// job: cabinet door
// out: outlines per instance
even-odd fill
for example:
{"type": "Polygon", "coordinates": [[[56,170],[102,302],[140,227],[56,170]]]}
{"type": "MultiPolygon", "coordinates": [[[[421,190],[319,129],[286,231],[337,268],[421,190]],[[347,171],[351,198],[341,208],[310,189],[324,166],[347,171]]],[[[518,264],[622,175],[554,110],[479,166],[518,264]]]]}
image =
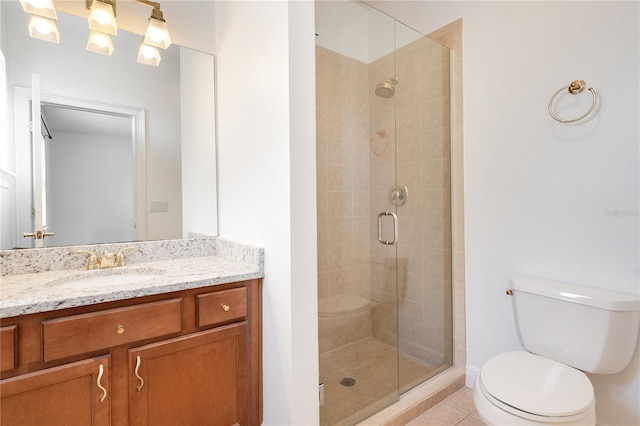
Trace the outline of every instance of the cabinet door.
{"type": "Polygon", "coordinates": [[[110,360],[109,356],[103,356],[47,369],[7,379],[0,381],[0,401],[1,406],[0,421],[1,425],[48,425],[84,425],[107,426],[110,422],[110,401],[109,394],[110,360]]]}
{"type": "Polygon", "coordinates": [[[248,382],[248,359],[247,324],[243,322],[164,341],[129,350],[129,367],[130,425],[213,425],[217,426],[247,424],[249,395],[248,382]]]}

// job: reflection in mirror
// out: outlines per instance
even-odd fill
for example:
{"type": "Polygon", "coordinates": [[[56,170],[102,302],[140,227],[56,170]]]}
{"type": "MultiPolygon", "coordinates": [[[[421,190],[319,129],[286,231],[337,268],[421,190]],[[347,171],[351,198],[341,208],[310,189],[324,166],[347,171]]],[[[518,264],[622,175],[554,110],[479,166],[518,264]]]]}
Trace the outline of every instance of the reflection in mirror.
{"type": "Polygon", "coordinates": [[[3,186],[10,189],[2,192],[3,216],[0,248],[33,247],[33,241],[22,237],[23,233],[32,232],[32,162],[30,141],[24,141],[17,123],[25,114],[14,107],[20,94],[30,90],[32,73],[39,73],[44,119],[54,138],[45,143],[49,166],[47,199],[49,227],[56,234],[44,246],[97,243],[126,240],[183,238],[191,232],[217,236],[217,212],[215,140],[215,60],[213,56],[174,45],[163,51],[159,68],[136,63],[140,35],[119,31],[114,40],[115,49],[111,58],[85,50],[88,31],[85,19],[59,12],[60,45],[29,38],[27,27],[28,17],[17,2],[0,2],[3,34],[1,47],[6,60],[9,142],[2,150],[8,161],[0,166],[10,172],[2,174],[3,186]],[[97,107],[55,107],[65,104],[60,98],[134,111],[142,111],[144,125],[136,130],[133,114],[107,113],[128,122],[128,143],[96,128],[72,128],[62,114],[84,110],[95,111],[79,118],[84,126],[95,120],[97,107]],[[100,236],[98,229],[109,220],[124,223],[121,231],[107,230],[108,237],[100,236]],[[123,212],[116,212],[114,202],[107,202],[107,187],[113,188],[122,201],[123,212]],[[56,172],[60,158],[65,160],[61,173],[56,172]],[[135,133],[141,134],[142,143],[135,143],[135,133]],[[82,238],[72,237],[71,229],[82,238]]]}
{"type": "Polygon", "coordinates": [[[44,103],[42,107],[42,113],[45,147],[44,193],[47,201],[43,202],[44,229],[55,230],[55,235],[44,240],[44,246],[77,245],[95,241],[106,242],[129,241],[134,240],[134,195],[134,161],[132,149],[131,118],[109,114],[105,111],[77,110],[60,105],[44,103]],[[78,179],[77,175],[87,177],[78,179]]]}

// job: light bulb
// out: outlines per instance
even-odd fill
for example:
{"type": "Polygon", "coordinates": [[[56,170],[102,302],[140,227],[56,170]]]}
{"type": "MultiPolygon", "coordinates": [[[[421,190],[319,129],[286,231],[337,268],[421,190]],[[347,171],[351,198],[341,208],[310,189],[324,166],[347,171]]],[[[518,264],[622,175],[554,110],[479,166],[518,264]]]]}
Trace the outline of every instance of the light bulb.
{"type": "Polygon", "coordinates": [[[152,59],[156,57],[156,53],[154,48],[150,46],[144,45],[143,45],[140,50],[142,55],[147,59],[152,59]]]}
{"type": "Polygon", "coordinates": [[[43,35],[49,35],[53,29],[51,24],[50,21],[43,19],[34,19],[33,24],[34,27],[37,32],[43,35]]]}
{"type": "Polygon", "coordinates": [[[166,49],[171,43],[171,38],[167,26],[165,22],[151,17],[145,34],[144,40],[144,44],[154,46],[159,48],[166,49]]]}
{"type": "Polygon", "coordinates": [[[59,43],[59,32],[55,20],[40,16],[36,15],[32,15],[29,22],[29,34],[31,37],[55,43],[59,43]]]}
{"type": "Polygon", "coordinates": [[[57,14],[52,0],[20,0],[23,10],[28,13],[39,16],[52,19],[57,19],[57,14]]]}
{"type": "Polygon", "coordinates": [[[97,10],[94,16],[95,19],[99,24],[104,25],[108,23],[110,23],[110,16],[105,12],[101,10],[97,10]]]}
{"type": "Polygon", "coordinates": [[[41,9],[47,6],[49,2],[46,0],[29,0],[29,2],[32,6],[36,8],[41,9]]]}
{"type": "Polygon", "coordinates": [[[104,1],[98,0],[92,0],[88,20],[89,28],[92,30],[108,34],[117,35],[117,24],[112,5],[104,1]]]}
{"type": "Polygon", "coordinates": [[[87,45],[87,50],[106,55],[110,56],[114,50],[110,35],[96,31],[91,31],[89,37],[87,45]]]}
{"type": "Polygon", "coordinates": [[[156,28],[150,28],[148,34],[151,39],[157,42],[163,41],[165,37],[165,32],[160,29],[156,28]]]}
{"type": "Polygon", "coordinates": [[[100,47],[105,47],[108,45],[107,38],[104,34],[96,34],[93,38],[93,42],[100,47]]]}

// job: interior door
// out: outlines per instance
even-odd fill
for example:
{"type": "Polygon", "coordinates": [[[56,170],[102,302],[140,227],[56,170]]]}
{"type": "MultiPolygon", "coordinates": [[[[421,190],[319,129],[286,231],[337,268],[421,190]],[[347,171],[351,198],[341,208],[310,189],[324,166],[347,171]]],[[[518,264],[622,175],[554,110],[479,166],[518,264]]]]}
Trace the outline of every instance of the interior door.
{"type": "Polygon", "coordinates": [[[31,142],[32,176],[33,194],[31,214],[32,220],[32,231],[22,235],[26,238],[33,238],[34,242],[34,247],[39,248],[44,246],[44,238],[53,234],[50,230],[46,230],[46,198],[44,163],[45,165],[45,154],[44,139],[42,135],[41,126],[42,121],[41,112],[40,89],[40,76],[36,73],[32,73],[32,82],[31,118],[30,122],[31,142]]]}

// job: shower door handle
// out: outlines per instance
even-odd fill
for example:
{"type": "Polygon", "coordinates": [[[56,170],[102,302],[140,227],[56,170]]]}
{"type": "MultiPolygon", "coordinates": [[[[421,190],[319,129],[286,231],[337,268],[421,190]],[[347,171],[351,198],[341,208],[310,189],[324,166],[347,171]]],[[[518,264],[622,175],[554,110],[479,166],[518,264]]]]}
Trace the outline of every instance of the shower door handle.
{"type": "Polygon", "coordinates": [[[393,212],[386,211],[378,214],[378,241],[385,245],[394,245],[397,243],[398,231],[398,226],[397,215],[393,212]],[[391,216],[393,220],[393,225],[394,225],[393,229],[394,231],[392,240],[386,240],[382,238],[382,219],[386,216],[391,216]]]}

